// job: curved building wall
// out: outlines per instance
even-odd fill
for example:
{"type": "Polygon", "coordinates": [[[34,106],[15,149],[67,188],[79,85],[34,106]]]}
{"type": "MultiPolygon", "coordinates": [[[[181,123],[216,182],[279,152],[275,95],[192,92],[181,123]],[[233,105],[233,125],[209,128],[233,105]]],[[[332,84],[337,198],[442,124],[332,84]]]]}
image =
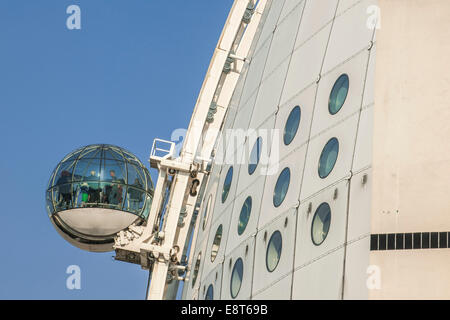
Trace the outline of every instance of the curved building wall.
{"type": "Polygon", "coordinates": [[[366,299],[368,295],[366,281],[369,262],[372,138],[374,69],[376,45],[373,10],[377,0],[273,0],[267,5],[247,62],[227,111],[222,134],[216,144],[215,159],[199,213],[198,232],[193,248],[190,276],[184,287],[184,299],[204,299],[211,284],[214,299],[366,299]],[[262,143],[256,148],[259,160],[257,166],[252,151],[259,136],[262,143]]]}

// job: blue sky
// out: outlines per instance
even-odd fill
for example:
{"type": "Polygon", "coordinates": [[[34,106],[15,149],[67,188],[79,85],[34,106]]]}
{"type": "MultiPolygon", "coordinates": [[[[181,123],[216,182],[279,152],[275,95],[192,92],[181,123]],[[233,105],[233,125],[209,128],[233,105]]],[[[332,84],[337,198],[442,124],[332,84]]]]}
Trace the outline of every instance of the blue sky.
{"type": "Polygon", "coordinates": [[[52,227],[45,210],[44,199],[45,188],[52,170],[65,155],[80,146],[95,143],[115,144],[134,152],[146,165],[153,138],[169,139],[174,129],[187,127],[208,66],[233,0],[132,0],[80,0],[1,0],[0,5],[0,131],[1,151],[0,164],[2,205],[0,211],[2,250],[0,261],[0,299],[144,299],[148,273],[138,266],[112,260],[114,253],[96,254],[82,251],[65,242],[52,227]],[[66,8],[73,3],[81,8],[81,30],[68,30],[66,26],[66,8]],[[81,290],[67,290],[66,285],[66,267],[77,264],[81,269],[81,290]]]}

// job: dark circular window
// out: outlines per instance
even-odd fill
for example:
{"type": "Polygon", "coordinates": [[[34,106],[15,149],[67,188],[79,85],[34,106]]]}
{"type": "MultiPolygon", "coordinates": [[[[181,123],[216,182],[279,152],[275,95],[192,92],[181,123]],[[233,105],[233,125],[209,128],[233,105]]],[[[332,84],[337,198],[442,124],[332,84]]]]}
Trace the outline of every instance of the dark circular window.
{"type": "Polygon", "coordinates": [[[262,138],[258,137],[253,147],[251,152],[249,161],[248,170],[249,175],[252,175],[255,171],[258,165],[260,159],[262,146],[262,138]]]}
{"type": "Polygon", "coordinates": [[[217,230],[213,241],[211,252],[211,262],[214,262],[219,250],[222,237],[223,228],[222,225],[220,225],[217,230]]]}
{"type": "Polygon", "coordinates": [[[205,300],[213,300],[213,286],[211,283],[208,288],[205,296],[205,300]]]}
{"type": "Polygon", "coordinates": [[[193,271],[192,284],[192,286],[193,288],[196,282],[200,266],[201,258],[201,252],[200,252],[197,257],[197,258],[193,271]]]}
{"type": "Polygon", "coordinates": [[[283,140],[285,145],[289,145],[293,140],[298,130],[301,117],[301,110],[299,106],[295,106],[291,111],[286,122],[284,130],[283,140]]]}
{"type": "Polygon", "coordinates": [[[282,237],[280,232],[279,231],[275,231],[270,238],[266,253],[266,265],[267,269],[269,272],[273,272],[276,268],[280,260],[282,248],[282,237]]]}
{"type": "Polygon", "coordinates": [[[329,106],[328,106],[330,114],[335,115],[341,109],[344,104],[348,94],[349,86],[349,78],[347,74],[342,74],[337,80],[334,85],[331,92],[329,99],[329,106]]]}
{"type": "Polygon", "coordinates": [[[236,298],[240,290],[242,284],[243,274],[243,262],[241,258],[238,258],[234,265],[232,272],[230,286],[230,291],[232,299],[236,298]]]}
{"type": "Polygon", "coordinates": [[[249,195],[245,201],[241,209],[238,225],[238,235],[242,235],[245,230],[249,220],[251,212],[252,206],[252,199],[249,195]]]}
{"type": "Polygon", "coordinates": [[[233,173],[233,167],[230,167],[226,175],[223,187],[222,198],[222,202],[223,204],[226,200],[228,196],[230,189],[232,181],[233,173]]]}
{"type": "Polygon", "coordinates": [[[209,211],[212,199],[212,195],[210,195],[207,201],[206,206],[204,210],[203,218],[202,229],[205,230],[207,222],[208,217],[209,215],[209,211]]]}
{"type": "Polygon", "coordinates": [[[324,179],[330,174],[334,167],[336,163],[339,151],[339,143],[337,138],[333,138],[328,141],[324,147],[320,156],[319,163],[318,171],[320,178],[324,179]]]}
{"type": "Polygon", "coordinates": [[[331,211],[330,206],[326,203],[322,203],[317,209],[314,215],[312,223],[311,231],[311,235],[313,243],[318,246],[323,243],[327,236],[329,231],[331,219],[331,211]]]}
{"type": "Polygon", "coordinates": [[[286,196],[289,187],[290,179],[290,169],[286,167],[280,174],[278,178],[277,182],[275,186],[273,198],[273,203],[275,207],[279,207],[284,200],[286,196]]]}

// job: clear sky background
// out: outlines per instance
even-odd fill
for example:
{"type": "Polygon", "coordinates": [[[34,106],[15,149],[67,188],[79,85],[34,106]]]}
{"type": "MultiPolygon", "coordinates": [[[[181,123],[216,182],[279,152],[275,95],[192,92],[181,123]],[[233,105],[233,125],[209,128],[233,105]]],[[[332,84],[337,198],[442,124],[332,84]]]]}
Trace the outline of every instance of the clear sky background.
{"type": "Polygon", "coordinates": [[[0,176],[0,215],[2,247],[0,257],[0,299],[144,299],[148,274],[138,266],[112,260],[114,252],[102,254],[84,252],[65,242],[52,227],[45,209],[45,188],[51,173],[60,160],[75,148],[94,143],[108,143],[123,147],[131,151],[147,165],[153,138],[170,139],[173,129],[187,127],[209,63],[232,4],[234,0],[71,0],[0,0],[0,176]],[[68,30],[66,26],[66,8],[73,3],[81,7],[81,30],[68,30]],[[66,285],[66,267],[77,264],[81,269],[81,290],[67,290],[66,285]]]}

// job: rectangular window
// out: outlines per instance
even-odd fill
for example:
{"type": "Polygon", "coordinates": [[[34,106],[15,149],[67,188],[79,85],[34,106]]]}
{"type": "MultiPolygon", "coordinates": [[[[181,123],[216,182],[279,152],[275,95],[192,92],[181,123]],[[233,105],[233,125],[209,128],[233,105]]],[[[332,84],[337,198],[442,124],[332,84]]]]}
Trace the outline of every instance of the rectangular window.
{"type": "Polygon", "coordinates": [[[431,232],[431,246],[429,247],[433,248],[437,248],[439,247],[438,242],[439,238],[438,236],[438,232],[431,232]]]}
{"type": "Polygon", "coordinates": [[[378,234],[373,234],[372,236],[371,234],[370,246],[370,250],[374,251],[377,250],[378,250],[378,234]]]}
{"type": "Polygon", "coordinates": [[[430,234],[429,232],[425,232],[423,233],[422,234],[422,248],[426,249],[430,248],[430,234]]]}
{"type": "Polygon", "coordinates": [[[394,250],[395,248],[395,234],[388,234],[388,250],[394,250]]]}
{"type": "Polygon", "coordinates": [[[370,238],[370,251],[385,250],[392,250],[415,249],[444,248],[450,248],[450,232],[417,232],[415,233],[404,233],[382,234],[372,234],[370,238]]]}
{"type": "Polygon", "coordinates": [[[447,248],[448,244],[447,237],[447,232],[440,232],[439,235],[439,248],[447,248]]]}
{"type": "Polygon", "coordinates": [[[405,249],[412,249],[412,233],[405,233],[405,249]]]}
{"type": "Polygon", "coordinates": [[[380,234],[379,237],[379,250],[386,250],[387,246],[387,234],[380,234]]]}
{"type": "Polygon", "coordinates": [[[396,249],[399,250],[404,249],[404,235],[403,233],[399,233],[397,234],[396,235],[396,249]]]}
{"type": "Polygon", "coordinates": [[[421,249],[421,233],[414,233],[413,236],[413,248],[416,249],[421,249]]]}

